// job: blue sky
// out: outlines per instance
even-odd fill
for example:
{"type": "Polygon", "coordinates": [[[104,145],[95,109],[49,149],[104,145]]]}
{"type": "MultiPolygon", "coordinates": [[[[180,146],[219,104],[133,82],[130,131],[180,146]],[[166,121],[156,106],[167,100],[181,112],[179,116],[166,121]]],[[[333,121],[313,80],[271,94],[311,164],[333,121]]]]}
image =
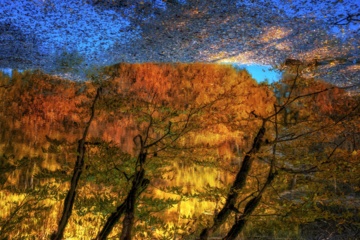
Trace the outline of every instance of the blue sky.
{"type": "MultiPolygon", "coordinates": [[[[33,35],[38,39],[40,44],[39,48],[41,54],[58,54],[56,50],[73,51],[77,51],[84,55],[88,58],[99,59],[103,57],[101,53],[110,49],[117,40],[124,44],[138,37],[139,30],[129,28],[130,23],[127,19],[120,16],[112,10],[96,11],[96,9],[82,0],[57,0],[53,1],[41,0],[19,0],[15,1],[11,0],[0,0],[0,8],[1,22],[11,21],[12,25],[20,28],[25,35],[33,35]]],[[[106,60],[102,59],[100,61],[106,60]]]]}
{"type": "MultiPolygon", "coordinates": [[[[266,80],[270,83],[277,81],[281,78],[281,74],[279,71],[275,71],[271,66],[267,65],[260,65],[254,64],[250,65],[246,64],[233,64],[235,68],[245,69],[248,71],[257,82],[262,82],[266,80]]],[[[4,72],[6,74],[11,76],[12,70],[11,68],[0,68],[0,71],[4,72]]]]}
{"type": "MultiPolygon", "coordinates": [[[[110,9],[100,11],[82,0],[0,0],[0,24],[5,25],[9,23],[14,27],[19,28],[26,39],[36,38],[37,47],[32,51],[38,51],[39,59],[25,59],[32,62],[35,68],[46,66],[48,71],[53,71],[52,67],[61,59],[63,52],[78,54],[83,58],[82,65],[72,67],[82,69],[87,66],[98,65],[107,65],[122,61],[123,57],[120,50],[126,48],[128,44],[135,41],[141,37],[141,29],[132,27],[129,20],[110,9]]],[[[281,0],[273,0],[272,2],[278,5],[283,14],[288,14],[289,16],[315,18],[320,21],[327,20],[336,15],[355,12],[359,9],[360,1],[346,0],[339,1],[331,0],[322,1],[302,0],[285,1],[281,0]],[[329,2],[334,2],[334,9],[324,9],[329,2]]],[[[279,77],[273,71],[269,71],[270,66],[254,62],[243,66],[259,81],[266,79],[274,80],[279,77]]],[[[242,4],[253,5],[262,5],[263,0],[257,1],[238,1],[242,4]]],[[[158,6],[165,8],[163,1],[155,0],[158,6]]],[[[341,35],[341,31],[334,27],[333,32],[341,35]]],[[[19,55],[23,49],[18,49],[19,55]]],[[[22,45],[30,44],[27,42],[22,45]]]]}
{"type": "Polygon", "coordinates": [[[267,65],[251,64],[234,64],[235,67],[239,68],[243,68],[247,70],[257,82],[262,82],[266,80],[270,83],[277,81],[281,78],[281,73],[278,71],[274,70],[272,66],[267,65]]]}

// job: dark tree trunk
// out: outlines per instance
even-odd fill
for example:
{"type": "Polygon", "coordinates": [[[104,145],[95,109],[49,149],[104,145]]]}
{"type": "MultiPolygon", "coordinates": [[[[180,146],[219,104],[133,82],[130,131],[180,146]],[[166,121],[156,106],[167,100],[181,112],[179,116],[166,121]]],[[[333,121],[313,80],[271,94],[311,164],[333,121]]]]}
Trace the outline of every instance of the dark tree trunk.
{"type": "Polygon", "coordinates": [[[249,217],[256,208],[260,202],[262,197],[262,194],[271,183],[275,177],[277,173],[273,173],[272,170],[272,166],[269,171],[269,174],[267,180],[257,196],[251,199],[246,205],[243,213],[234,224],[228,233],[223,239],[224,240],[231,240],[236,238],[242,232],[243,228],[249,217]]]}
{"type": "Polygon", "coordinates": [[[85,146],[85,142],[88,132],[90,126],[95,114],[95,105],[100,96],[101,88],[98,88],[93,103],[91,107],[91,113],[90,118],[86,126],[82,138],[78,142],[77,154],[77,158],[74,169],[71,181],[71,185],[64,202],[64,206],[62,215],[58,225],[58,230],[51,235],[51,240],[59,240],[63,238],[64,231],[71,215],[76,195],[77,186],[83,169],[84,164],[85,152],[86,148],[85,146]]]}
{"type": "Polygon", "coordinates": [[[211,227],[203,229],[201,233],[200,238],[202,240],[208,239],[209,236],[214,232],[225,222],[232,211],[234,211],[236,201],[240,190],[245,186],[246,180],[253,162],[253,155],[259,151],[265,132],[264,121],[262,126],[259,130],[254,140],[252,147],[246,154],[243,161],[240,169],[236,176],[235,180],[226,199],[226,203],[225,204],[219,213],[215,216],[213,225],[211,227]]]}
{"type": "Polygon", "coordinates": [[[140,189],[142,183],[144,179],[145,172],[143,168],[141,170],[137,172],[134,180],[133,181],[132,189],[130,191],[126,202],[125,215],[123,222],[123,226],[122,231],[120,238],[122,240],[130,240],[131,238],[131,233],[133,226],[134,222],[135,206],[137,195],[140,189]]]}
{"type": "Polygon", "coordinates": [[[232,227],[226,236],[226,237],[223,238],[223,240],[230,240],[235,239],[238,235],[243,229],[244,226],[248,219],[248,218],[251,214],[256,208],[260,201],[262,196],[261,195],[259,196],[258,194],[258,196],[250,200],[247,204],[245,208],[244,213],[236,222],[232,227]]]}
{"type": "Polygon", "coordinates": [[[123,221],[123,225],[122,232],[120,238],[122,240],[127,240],[131,239],[131,232],[133,227],[134,221],[135,208],[136,200],[139,195],[142,191],[146,189],[148,182],[148,180],[144,178],[145,174],[145,169],[144,171],[143,164],[146,159],[146,153],[142,152],[139,155],[137,168],[135,172],[134,178],[132,182],[132,187],[127,196],[127,197],[121,205],[117,207],[116,211],[111,214],[107,220],[104,226],[97,236],[95,240],[105,240],[108,236],[115,225],[119,220],[124,213],[125,216],[123,221]]]}
{"type": "Polygon", "coordinates": [[[111,231],[120,218],[124,212],[126,207],[126,204],[127,200],[125,200],[121,205],[117,207],[116,211],[111,214],[107,220],[107,221],[102,229],[98,235],[97,234],[96,240],[105,240],[107,237],[111,232],[111,231]]]}

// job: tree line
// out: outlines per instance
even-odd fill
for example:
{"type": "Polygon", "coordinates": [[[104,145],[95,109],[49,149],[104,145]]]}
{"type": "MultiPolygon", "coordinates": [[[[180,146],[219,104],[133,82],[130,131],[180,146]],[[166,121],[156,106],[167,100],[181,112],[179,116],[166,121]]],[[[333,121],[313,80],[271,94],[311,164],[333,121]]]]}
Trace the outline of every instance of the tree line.
{"type": "Polygon", "coordinates": [[[307,235],[298,229],[308,229],[323,219],[330,226],[336,222],[338,227],[332,234],[353,234],[358,230],[356,213],[358,194],[358,96],[349,96],[345,90],[317,80],[303,78],[298,64],[289,68],[281,81],[272,85],[256,83],[245,70],[236,70],[230,66],[211,64],[118,64],[107,68],[93,76],[92,82],[80,83],[69,82],[38,72],[15,73],[11,78],[1,75],[2,118],[2,172],[1,191],[12,197],[2,199],[6,212],[1,217],[1,235],[10,238],[35,236],[61,240],[66,236],[100,239],[115,237],[122,239],[143,238],[194,238],[207,239],[214,237],[228,239],[259,234],[278,236],[307,235]],[[285,220],[290,223],[281,232],[273,233],[273,227],[285,220]],[[18,231],[19,225],[28,227],[18,231]]]}

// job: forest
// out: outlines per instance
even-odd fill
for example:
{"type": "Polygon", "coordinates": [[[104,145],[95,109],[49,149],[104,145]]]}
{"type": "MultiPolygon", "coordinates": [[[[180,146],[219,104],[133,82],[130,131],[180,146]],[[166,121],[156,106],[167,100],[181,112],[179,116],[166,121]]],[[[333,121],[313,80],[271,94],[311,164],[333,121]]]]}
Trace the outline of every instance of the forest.
{"type": "Polygon", "coordinates": [[[203,63],[121,63],[105,67],[101,71],[88,75],[89,81],[77,82],[35,71],[13,72],[12,77],[0,72],[0,214],[0,239],[267,239],[356,239],[360,234],[360,121],[359,96],[355,88],[334,86],[322,80],[303,76],[308,67],[296,60],[285,60],[282,79],[273,83],[257,83],[246,70],[236,69],[230,65],[203,63]]]}

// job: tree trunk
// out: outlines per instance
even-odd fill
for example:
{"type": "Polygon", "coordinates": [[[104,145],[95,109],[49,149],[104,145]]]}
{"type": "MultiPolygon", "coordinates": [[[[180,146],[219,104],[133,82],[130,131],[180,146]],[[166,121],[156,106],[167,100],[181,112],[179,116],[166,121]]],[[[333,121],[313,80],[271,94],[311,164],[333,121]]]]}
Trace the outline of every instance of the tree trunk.
{"type": "Polygon", "coordinates": [[[141,186],[141,184],[143,181],[145,173],[145,169],[141,169],[141,170],[137,172],[134,180],[133,181],[132,189],[130,191],[127,198],[125,212],[125,216],[123,221],[123,225],[122,232],[120,238],[122,240],[130,240],[131,238],[131,233],[133,226],[134,222],[135,206],[137,195],[141,186]]]}
{"type": "Polygon", "coordinates": [[[230,214],[234,209],[235,204],[240,190],[245,186],[246,180],[253,162],[253,155],[257,153],[261,146],[262,140],[266,131],[264,126],[266,121],[264,121],[262,126],[259,130],[254,140],[252,147],[246,154],[243,161],[240,169],[236,176],[235,180],[226,199],[226,203],[217,215],[215,216],[213,225],[211,227],[203,229],[201,233],[200,238],[202,240],[208,239],[208,237],[220,227],[227,219],[230,214]]]}
{"type": "Polygon", "coordinates": [[[96,238],[96,240],[105,240],[107,237],[111,232],[111,231],[120,218],[124,212],[126,207],[126,204],[127,200],[125,200],[121,205],[117,207],[116,211],[111,214],[107,220],[107,221],[102,229],[99,233],[96,238]]]}
{"type": "Polygon", "coordinates": [[[277,174],[272,172],[273,168],[271,167],[269,171],[269,174],[267,180],[257,196],[251,199],[246,205],[243,213],[237,220],[232,227],[228,233],[223,239],[224,240],[230,240],[234,239],[242,232],[243,228],[249,217],[256,208],[260,202],[262,197],[263,193],[273,180],[277,174]]]}
{"type": "Polygon", "coordinates": [[[91,107],[91,113],[90,118],[86,126],[82,138],[78,142],[77,154],[77,158],[74,169],[71,181],[71,185],[64,202],[64,206],[62,215],[58,225],[58,230],[51,235],[51,240],[59,240],[63,238],[64,231],[71,215],[76,195],[77,186],[84,166],[85,150],[86,150],[85,143],[89,128],[94,117],[95,111],[95,105],[100,96],[101,88],[98,88],[93,103],[91,107]]]}
{"type": "Polygon", "coordinates": [[[104,226],[97,236],[95,240],[105,240],[115,225],[119,220],[124,213],[125,215],[123,222],[123,228],[120,237],[121,240],[127,240],[131,239],[131,232],[133,227],[134,221],[135,206],[136,200],[139,194],[140,190],[142,191],[146,189],[148,182],[144,184],[147,181],[144,181],[145,171],[143,168],[143,164],[146,159],[146,153],[140,152],[138,159],[139,164],[135,172],[134,178],[132,182],[132,187],[126,198],[122,204],[117,207],[116,211],[111,214],[104,226]]]}

